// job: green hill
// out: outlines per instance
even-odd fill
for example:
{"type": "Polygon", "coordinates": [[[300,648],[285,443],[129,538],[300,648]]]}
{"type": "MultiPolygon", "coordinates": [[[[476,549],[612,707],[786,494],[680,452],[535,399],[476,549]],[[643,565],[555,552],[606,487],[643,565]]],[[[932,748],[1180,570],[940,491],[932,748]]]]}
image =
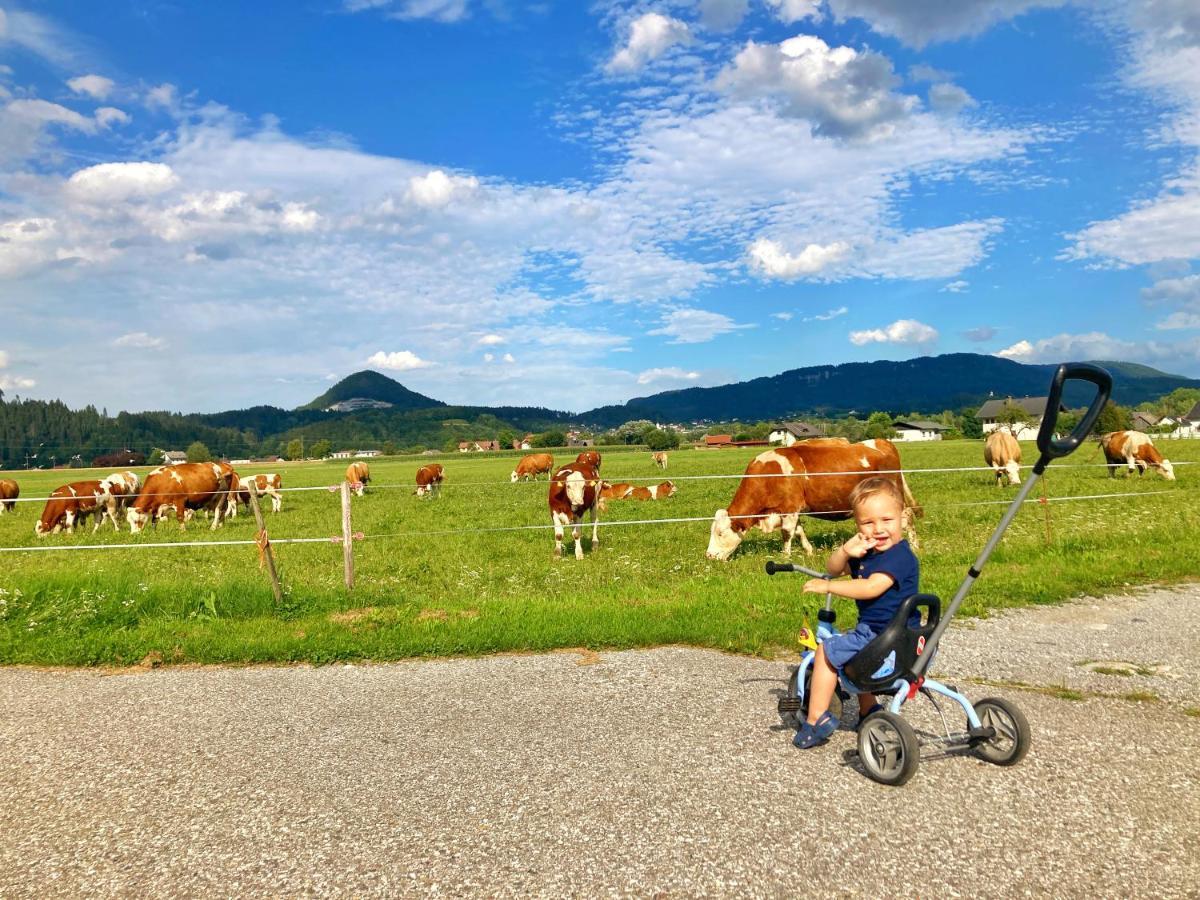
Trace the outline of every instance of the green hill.
{"type": "Polygon", "coordinates": [[[385,402],[397,409],[405,410],[441,407],[444,403],[412,391],[393,379],[374,371],[364,370],[350,375],[338,382],[327,391],[299,409],[308,410],[324,410],[336,403],[358,398],[385,402]]]}

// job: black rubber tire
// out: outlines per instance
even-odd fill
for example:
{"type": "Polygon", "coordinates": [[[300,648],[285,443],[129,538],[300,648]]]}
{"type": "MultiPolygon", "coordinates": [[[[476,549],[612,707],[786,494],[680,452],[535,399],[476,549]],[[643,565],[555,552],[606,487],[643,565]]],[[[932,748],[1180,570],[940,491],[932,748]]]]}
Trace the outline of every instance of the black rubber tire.
{"type": "MultiPolygon", "coordinates": [[[[790,727],[799,728],[807,716],[811,685],[812,665],[805,670],[804,689],[804,701],[798,711],[783,714],[783,721],[790,727]]],[[[835,691],[830,701],[829,712],[836,718],[841,718],[843,703],[839,684],[839,689],[835,691]]],[[[798,684],[798,675],[800,670],[798,666],[793,668],[789,677],[786,697],[799,697],[798,684]]]]}
{"type": "Polygon", "coordinates": [[[983,759],[996,765],[1007,766],[1016,765],[1027,753],[1031,743],[1031,728],[1020,709],[1008,701],[998,698],[986,698],[974,704],[974,708],[983,726],[992,726],[997,736],[976,745],[975,751],[983,759]]]}
{"type": "Polygon", "coordinates": [[[858,751],[860,759],[868,776],[879,783],[891,786],[899,786],[908,782],[917,771],[920,760],[920,746],[915,731],[901,716],[884,710],[875,712],[861,724],[858,734],[858,751]]]}

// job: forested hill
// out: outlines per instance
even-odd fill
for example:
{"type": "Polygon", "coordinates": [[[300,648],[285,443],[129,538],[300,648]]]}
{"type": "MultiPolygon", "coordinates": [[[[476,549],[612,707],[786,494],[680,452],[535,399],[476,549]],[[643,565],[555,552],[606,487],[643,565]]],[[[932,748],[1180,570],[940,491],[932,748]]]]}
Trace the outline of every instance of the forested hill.
{"type": "MultiPolygon", "coordinates": [[[[681,389],[634,399],[623,405],[597,408],[579,416],[582,420],[609,427],[636,417],[675,422],[738,419],[745,422],[814,414],[840,416],[854,410],[861,414],[880,409],[899,414],[953,410],[978,404],[989,396],[1044,396],[1056,366],[1023,364],[994,356],[975,354],[949,354],[902,361],[880,361],[799,368],[776,375],[718,387],[681,389]]],[[[1100,361],[1114,376],[1114,401],[1129,406],[1157,398],[1181,387],[1200,388],[1200,380],[1169,375],[1148,367],[1130,363],[1100,361]]],[[[1095,392],[1090,386],[1071,383],[1066,396],[1067,405],[1082,405],[1095,392]]]]}
{"type": "Polygon", "coordinates": [[[353,374],[341,380],[326,392],[300,409],[309,410],[323,410],[336,403],[357,398],[383,401],[398,409],[417,409],[446,406],[443,402],[412,391],[390,377],[367,369],[353,374]]]}

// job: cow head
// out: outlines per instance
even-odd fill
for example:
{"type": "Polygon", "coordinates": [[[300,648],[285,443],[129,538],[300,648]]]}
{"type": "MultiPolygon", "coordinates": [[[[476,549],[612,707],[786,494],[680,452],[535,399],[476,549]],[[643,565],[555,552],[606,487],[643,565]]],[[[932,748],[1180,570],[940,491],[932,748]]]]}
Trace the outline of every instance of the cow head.
{"type": "Polygon", "coordinates": [[[668,480],[662,483],[658,486],[657,498],[660,499],[672,496],[675,492],[676,488],[673,482],[668,480]]]}
{"type": "Polygon", "coordinates": [[[126,512],[127,521],[130,527],[131,533],[138,533],[150,522],[150,514],[149,510],[139,510],[133,507],[129,507],[126,512]]]}
{"type": "Polygon", "coordinates": [[[1164,459],[1157,467],[1166,480],[1173,481],[1175,480],[1172,463],[1168,459],[1164,459]]]}
{"type": "Polygon", "coordinates": [[[36,536],[41,537],[50,533],[50,528],[44,519],[40,519],[35,524],[35,532],[36,536]]]}
{"type": "Polygon", "coordinates": [[[513,470],[510,475],[510,479],[511,483],[516,483],[519,477],[517,471],[513,470]]]}
{"type": "Polygon", "coordinates": [[[1011,460],[1005,464],[1004,468],[1007,473],[1010,483],[1014,485],[1021,485],[1020,474],[1020,465],[1016,460],[1011,460]]]}
{"type": "Polygon", "coordinates": [[[732,521],[726,509],[720,509],[716,511],[710,531],[710,540],[706,554],[708,559],[720,561],[728,560],[740,544],[742,536],[734,530],[732,521]]]}

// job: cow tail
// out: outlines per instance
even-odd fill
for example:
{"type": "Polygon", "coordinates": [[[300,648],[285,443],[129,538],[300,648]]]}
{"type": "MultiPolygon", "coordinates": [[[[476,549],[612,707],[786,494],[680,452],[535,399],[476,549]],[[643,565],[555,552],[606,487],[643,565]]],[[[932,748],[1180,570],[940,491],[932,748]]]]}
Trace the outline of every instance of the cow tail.
{"type": "Polygon", "coordinates": [[[916,501],[910,490],[903,472],[900,475],[901,486],[905,502],[909,509],[911,510],[914,517],[921,518],[924,514],[923,508],[916,501]]]}

